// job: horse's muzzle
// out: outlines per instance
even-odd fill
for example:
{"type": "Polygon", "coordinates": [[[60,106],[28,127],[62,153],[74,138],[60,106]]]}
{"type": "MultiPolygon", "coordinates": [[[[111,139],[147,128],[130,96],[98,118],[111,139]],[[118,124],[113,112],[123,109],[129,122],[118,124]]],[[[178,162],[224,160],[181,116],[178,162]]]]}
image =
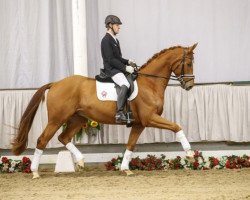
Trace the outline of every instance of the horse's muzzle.
{"type": "Polygon", "coordinates": [[[187,91],[191,90],[193,87],[194,86],[187,86],[189,87],[185,88],[187,91]]]}
{"type": "Polygon", "coordinates": [[[194,85],[194,80],[193,79],[186,82],[184,81],[182,85],[181,83],[181,87],[186,90],[188,91],[192,89],[194,85]]]}

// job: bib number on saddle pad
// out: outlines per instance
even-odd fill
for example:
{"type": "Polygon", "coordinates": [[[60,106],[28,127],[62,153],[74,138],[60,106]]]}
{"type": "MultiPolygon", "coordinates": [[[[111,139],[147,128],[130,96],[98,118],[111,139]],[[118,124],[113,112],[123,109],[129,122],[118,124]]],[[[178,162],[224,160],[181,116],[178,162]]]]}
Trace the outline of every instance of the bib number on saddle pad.
{"type": "MultiPolygon", "coordinates": [[[[105,83],[97,81],[96,82],[96,86],[97,96],[99,100],[104,101],[117,101],[117,95],[115,85],[114,83],[105,83]]],[[[134,99],[137,96],[138,92],[138,87],[136,79],[134,82],[134,90],[133,92],[128,99],[130,101],[134,99]]]]}

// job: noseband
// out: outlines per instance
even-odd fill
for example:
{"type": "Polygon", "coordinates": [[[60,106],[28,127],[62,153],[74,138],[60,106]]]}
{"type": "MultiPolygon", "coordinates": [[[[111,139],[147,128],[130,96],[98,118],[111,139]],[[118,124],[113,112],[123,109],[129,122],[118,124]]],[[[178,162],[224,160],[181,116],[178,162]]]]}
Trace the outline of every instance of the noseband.
{"type": "Polygon", "coordinates": [[[173,71],[173,72],[178,68],[181,66],[181,75],[177,77],[176,75],[170,75],[170,78],[165,77],[156,75],[142,73],[138,71],[138,66],[136,66],[137,70],[136,73],[139,75],[147,76],[157,78],[161,78],[169,80],[169,79],[172,80],[179,81],[183,86],[183,83],[189,82],[189,81],[195,78],[195,76],[191,74],[185,74],[184,69],[185,63],[185,59],[188,58],[192,60],[192,61],[194,60],[186,56],[186,51],[184,50],[181,62],[177,66],[173,71]],[[186,81],[185,82],[184,78],[189,78],[190,80],[186,81]]]}

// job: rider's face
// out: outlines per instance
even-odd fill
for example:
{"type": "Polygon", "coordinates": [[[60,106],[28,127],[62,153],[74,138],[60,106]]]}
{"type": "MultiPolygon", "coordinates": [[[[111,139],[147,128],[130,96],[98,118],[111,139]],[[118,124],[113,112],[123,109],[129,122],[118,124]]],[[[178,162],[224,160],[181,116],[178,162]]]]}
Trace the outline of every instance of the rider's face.
{"type": "Polygon", "coordinates": [[[116,34],[118,34],[120,29],[120,25],[118,24],[113,24],[113,29],[116,34]]]}

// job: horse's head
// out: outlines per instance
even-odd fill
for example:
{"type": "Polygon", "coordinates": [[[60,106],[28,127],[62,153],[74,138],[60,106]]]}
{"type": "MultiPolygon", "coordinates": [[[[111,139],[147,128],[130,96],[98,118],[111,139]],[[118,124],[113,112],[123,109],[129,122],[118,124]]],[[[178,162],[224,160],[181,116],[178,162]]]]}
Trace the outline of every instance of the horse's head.
{"type": "Polygon", "coordinates": [[[176,76],[178,81],[180,81],[182,89],[189,90],[193,87],[194,83],[194,78],[195,78],[193,74],[193,51],[197,45],[197,43],[192,46],[188,48],[182,48],[183,51],[181,52],[182,54],[179,58],[172,66],[172,70],[175,75],[176,76]]]}

